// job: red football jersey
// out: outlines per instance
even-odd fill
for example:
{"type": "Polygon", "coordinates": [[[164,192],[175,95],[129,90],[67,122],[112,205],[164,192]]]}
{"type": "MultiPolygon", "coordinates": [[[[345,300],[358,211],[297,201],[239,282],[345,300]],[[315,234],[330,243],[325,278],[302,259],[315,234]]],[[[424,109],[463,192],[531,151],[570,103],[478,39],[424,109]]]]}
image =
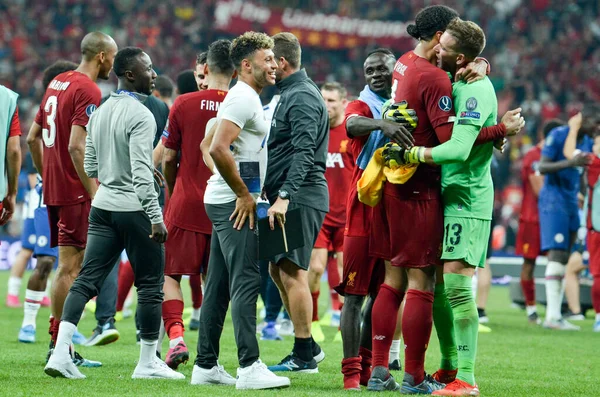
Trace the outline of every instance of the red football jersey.
{"type": "Polygon", "coordinates": [[[21,136],[20,121],[19,123],[18,107],[16,107],[12,117],[9,132],[9,137],[17,136],[21,136]]]}
{"type": "Polygon", "coordinates": [[[34,122],[42,126],[42,134],[44,145],[43,165],[44,201],[46,205],[70,205],[89,200],[89,196],[78,176],[69,153],[68,148],[72,125],[78,125],[85,128],[92,113],[99,106],[101,99],[101,92],[98,86],[85,74],[75,71],[68,71],[55,77],[48,86],[34,122]]]}
{"type": "Polygon", "coordinates": [[[529,176],[538,172],[538,168],[541,157],[541,149],[539,146],[535,146],[526,153],[522,161],[521,176],[523,191],[523,196],[519,221],[526,222],[539,223],[538,198],[533,189],[529,180],[529,176]]]}
{"type": "MultiPolygon", "coordinates": [[[[348,194],[346,204],[346,211],[347,215],[346,220],[345,235],[357,237],[365,237],[369,235],[371,220],[372,222],[372,208],[360,202],[358,198],[357,187],[357,183],[362,176],[364,171],[355,165],[358,157],[368,139],[368,135],[360,137],[350,138],[347,151],[350,159],[354,165],[351,181],[348,190],[348,194]]],[[[355,100],[348,104],[345,111],[346,119],[355,116],[360,116],[373,118],[372,112],[366,103],[360,100],[355,100]]]]}
{"type": "Polygon", "coordinates": [[[353,171],[355,164],[351,155],[348,150],[349,139],[346,132],[345,119],[344,122],[338,126],[330,129],[329,141],[325,175],[328,184],[329,196],[329,205],[330,209],[324,220],[324,224],[336,227],[344,227],[346,223],[346,205],[349,187],[352,180],[353,171]]]}
{"type": "MultiPolygon", "coordinates": [[[[393,72],[393,96],[395,103],[404,100],[408,101],[408,107],[416,111],[419,121],[413,135],[417,146],[433,147],[440,144],[436,130],[442,128],[451,130],[453,125],[451,117],[455,116],[452,100],[452,86],[447,73],[431,64],[425,59],[410,51],[398,59],[393,72]]],[[[440,181],[440,168],[430,166],[426,164],[420,164],[414,175],[404,184],[386,184],[386,194],[392,195],[408,199],[439,199],[440,181]]]]}
{"type": "Polygon", "coordinates": [[[593,191],[596,183],[597,183],[600,176],[600,159],[595,155],[591,155],[592,159],[592,163],[588,167],[588,182],[589,190],[587,224],[588,229],[592,230],[592,219],[591,212],[592,210],[596,211],[600,210],[596,208],[592,208],[593,191]]]}
{"type": "Polygon", "coordinates": [[[174,191],[170,198],[165,215],[167,221],[180,228],[200,233],[211,234],[212,225],[206,213],[203,200],[208,180],[212,173],[205,164],[200,149],[200,145],[205,136],[207,123],[212,119],[216,117],[219,107],[225,98],[227,92],[218,90],[204,90],[179,96],[175,101],[170,111],[168,123],[165,129],[163,143],[166,148],[180,152],[180,159],[174,191]]]}

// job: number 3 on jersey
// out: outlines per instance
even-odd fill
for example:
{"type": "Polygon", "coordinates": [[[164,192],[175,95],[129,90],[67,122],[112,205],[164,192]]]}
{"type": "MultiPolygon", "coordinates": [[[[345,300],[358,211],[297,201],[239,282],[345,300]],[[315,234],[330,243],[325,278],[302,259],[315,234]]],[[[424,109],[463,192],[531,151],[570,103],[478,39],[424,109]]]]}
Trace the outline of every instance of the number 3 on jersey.
{"type": "Polygon", "coordinates": [[[56,135],[56,127],[55,123],[57,104],[57,97],[55,96],[48,97],[44,107],[44,110],[46,114],[46,118],[47,128],[42,129],[42,136],[44,143],[46,147],[53,147],[55,143],[56,135]]]}

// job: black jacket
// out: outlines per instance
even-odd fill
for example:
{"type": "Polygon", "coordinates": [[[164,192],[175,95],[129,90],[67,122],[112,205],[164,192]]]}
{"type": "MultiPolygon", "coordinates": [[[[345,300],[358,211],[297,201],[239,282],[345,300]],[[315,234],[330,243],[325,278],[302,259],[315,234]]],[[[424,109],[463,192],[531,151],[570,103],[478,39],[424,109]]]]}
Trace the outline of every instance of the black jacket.
{"type": "Polygon", "coordinates": [[[326,165],[329,135],[329,121],[326,106],[320,91],[313,81],[309,79],[304,68],[277,83],[281,96],[272,120],[268,145],[268,162],[266,178],[264,187],[269,200],[272,204],[277,198],[279,190],[284,190],[290,193],[292,201],[326,212],[330,210],[327,183],[324,176],[326,165]]]}

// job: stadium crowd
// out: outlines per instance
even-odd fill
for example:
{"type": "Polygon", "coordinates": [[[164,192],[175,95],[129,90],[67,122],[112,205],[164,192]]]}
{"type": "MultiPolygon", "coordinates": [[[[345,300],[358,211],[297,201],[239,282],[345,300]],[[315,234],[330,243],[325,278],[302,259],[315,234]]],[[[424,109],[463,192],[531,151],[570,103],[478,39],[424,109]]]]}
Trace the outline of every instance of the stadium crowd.
{"type": "MultiPolygon", "coordinates": [[[[452,0],[446,3],[468,19],[479,22],[487,34],[487,44],[484,54],[492,63],[491,79],[498,93],[500,114],[517,106],[523,106],[523,114],[527,119],[526,134],[513,139],[510,149],[500,156],[496,176],[496,213],[498,217],[500,237],[494,247],[511,252],[514,248],[521,192],[518,177],[522,156],[533,144],[544,121],[554,118],[566,119],[581,109],[583,102],[600,99],[600,45],[600,7],[598,2],[570,0],[566,1],[537,0],[529,2],[517,0],[487,1],[452,0]],[[561,47],[561,52],[550,49],[561,47]]],[[[50,59],[74,59],[83,33],[92,29],[104,31],[112,36],[118,44],[126,43],[147,49],[153,60],[158,74],[165,74],[174,79],[181,71],[193,67],[195,61],[191,56],[219,37],[233,38],[211,29],[217,0],[197,2],[179,2],[174,8],[159,0],[98,1],[62,0],[25,1],[0,1],[0,16],[5,23],[0,28],[0,83],[20,93],[19,107],[26,126],[35,116],[36,105],[43,94],[39,75],[50,59]]],[[[315,82],[338,81],[346,87],[351,97],[358,95],[363,83],[355,77],[361,74],[364,56],[371,48],[328,50],[304,46],[303,63],[315,82]]],[[[318,9],[325,13],[370,19],[408,21],[429,1],[389,1],[384,4],[368,0],[319,0],[318,9]]],[[[273,7],[314,8],[314,2],[305,0],[283,1],[257,0],[257,4],[273,7]]],[[[100,84],[104,96],[114,87],[116,82],[114,78],[100,84]]],[[[18,226],[14,225],[3,232],[18,236],[18,226]]],[[[266,89],[262,101],[267,103],[274,91],[266,89]]]]}
{"type": "MultiPolygon", "coordinates": [[[[343,388],[448,396],[479,396],[475,370],[479,332],[485,332],[485,308],[491,275],[488,261],[493,247],[506,248],[510,228],[517,228],[516,253],[525,259],[521,280],[528,321],[548,329],[579,331],[562,313],[562,283],[572,257],[583,252],[585,241],[577,229],[589,231],[590,271],[594,277],[595,332],[600,332],[600,182],[600,116],[594,84],[577,84],[582,91],[556,92],[556,82],[571,88],[570,67],[546,69],[540,62],[555,62],[546,46],[574,39],[573,31],[583,32],[571,56],[582,64],[595,58],[592,43],[595,21],[583,28],[572,12],[584,12],[575,1],[559,16],[548,2],[536,1],[523,10],[516,1],[474,8],[468,3],[454,4],[461,13],[484,24],[491,42],[486,53],[486,31],[448,6],[397,5],[415,20],[404,27],[416,46],[403,49],[399,57],[388,48],[336,51],[328,60],[314,50],[302,59],[302,33],[248,31],[232,39],[210,40],[210,13],[224,4],[203,2],[201,7],[129,2],[111,4],[110,13],[99,3],[62,2],[52,5],[57,11],[43,25],[15,26],[12,52],[14,85],[0,85],[0,115],[9,138],[0,144],[0,226],[13,216],[21,161],[19,105],[27,132],[25,224],[34,230],[21,236],[20,275],[10,272],[7,307],[20,307],[19,293],[24,265],[32,255],[40,261],[27,283],[19,342],[36,343],[37,314],[46,297],[47,280],[55,260],[58,264],[51,291],[50,343],[44,372],[51,377],[85,379],[78,367],[99,367],[102,363],[85,359],[74,350],[81,315],[91,298],[110,310],[98,323],[86,346],[109,344],[120,338],[115,323],[121,300],[134,283],[138,292],[136,326],[140,354],[132,379],[185,379],[177,369],[191,358],[184,336],[182,276],[193,277],[202,310],[194,305],[190,329],[200,331],[191,381],[192,385],[235,385],[239,390],[290,387],[286,373],[316,373],[325,356],[318,307],[322,276],[327,268],[332,318],[343,347],[343,388]],[[284,322],[276,322],[283,308],[292,327],[293,349],[278,364],[262,363],[256,333],[266,340],[280,340],[284,322]],[[219,363],[221,334],[230,304],[239,364],[235,379],[219,363]],[[533,271],[536,259],[545,254],[545,321],[538,316],[533,271]],[[425,356],[434,324],[442,356],[438,370],[430,375],[425,372],[425,356]],[[60,59],[44,69],[42,83],[30,85],[37,67],[47,66],[48,59],[80,53],[79,65],[60,59]],[[39,43],[28,43],[28,36],[46,40],[45,53],[30,65],[25,65],[39,43]],[[530,11],[542,16],[528,43],[530,11]],[[267,306],[263,324],[257,322],[258,295],[267,306]],[[514,23],[509,33],[499,27],[508,14],[514,23]],[[398,358],[401,338],[405,347],[404,368],[398,358]],[[389,370],[403,370],[405,375],[397,383],[389,370]],[[164,362],[161,349],[164,336],[170,341],[164,362]],[[103,25],[90,33],[88,19],[103,25]],[[69,43],[57,43],[52,36],[70,38],[69,43]],[[176,90],[168,77],[177,73],[176,90]],[[494,232],[497,220],[505,234],[494,232]],[[207,21],[193,16],[204,11],[207,21]],[[543,73],[542,84],[532,84],[543,73]]],[[[351,7],[362,7],[361,17],[384,19],[371,3],[327,2],[322,9],[353,17],[351,7]]],[[[19,12],[19,4],[4,12],[19,12]]],[[[584,315],[573,310],[568,317],[584,315]]]]}

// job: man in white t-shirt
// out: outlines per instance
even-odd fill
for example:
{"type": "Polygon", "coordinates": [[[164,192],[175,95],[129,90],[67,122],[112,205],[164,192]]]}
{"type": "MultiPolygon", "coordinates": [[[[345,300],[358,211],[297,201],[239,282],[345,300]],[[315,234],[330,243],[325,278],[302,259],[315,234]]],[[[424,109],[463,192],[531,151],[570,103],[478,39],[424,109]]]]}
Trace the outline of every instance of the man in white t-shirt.
{"type": "Polygon", "coordinates": [[[214,164],[214,173],[208,182],[204,197],[206,212],[213,225],[208,272],[199,329],[198,352],[192,376],[192,384],[235,384],[237,389],[264,389],[290,386],[289,378],[276,376],[259,360],[259,348],[255,333],[256,321],[256,304],[260,288],[260,275],[257,256],[258,244],[255,221],[256,215],[256,200],[260,195],[265,179],[267,154],[266,139],[270,126],[265,117],[259,95],[264,87],[275,84],[275,73],[277,66],[272,49],[274,40],[262,33],[247,32],[233,41],[230,54],[239,76],[237,84],[231,89],[222,103],[217,114],[217,126],[208,152],[214,164]],[[237,380],[229,375],[218,363],[219,343],[230,299],[240,367],[237,372],[237,380]]]}

